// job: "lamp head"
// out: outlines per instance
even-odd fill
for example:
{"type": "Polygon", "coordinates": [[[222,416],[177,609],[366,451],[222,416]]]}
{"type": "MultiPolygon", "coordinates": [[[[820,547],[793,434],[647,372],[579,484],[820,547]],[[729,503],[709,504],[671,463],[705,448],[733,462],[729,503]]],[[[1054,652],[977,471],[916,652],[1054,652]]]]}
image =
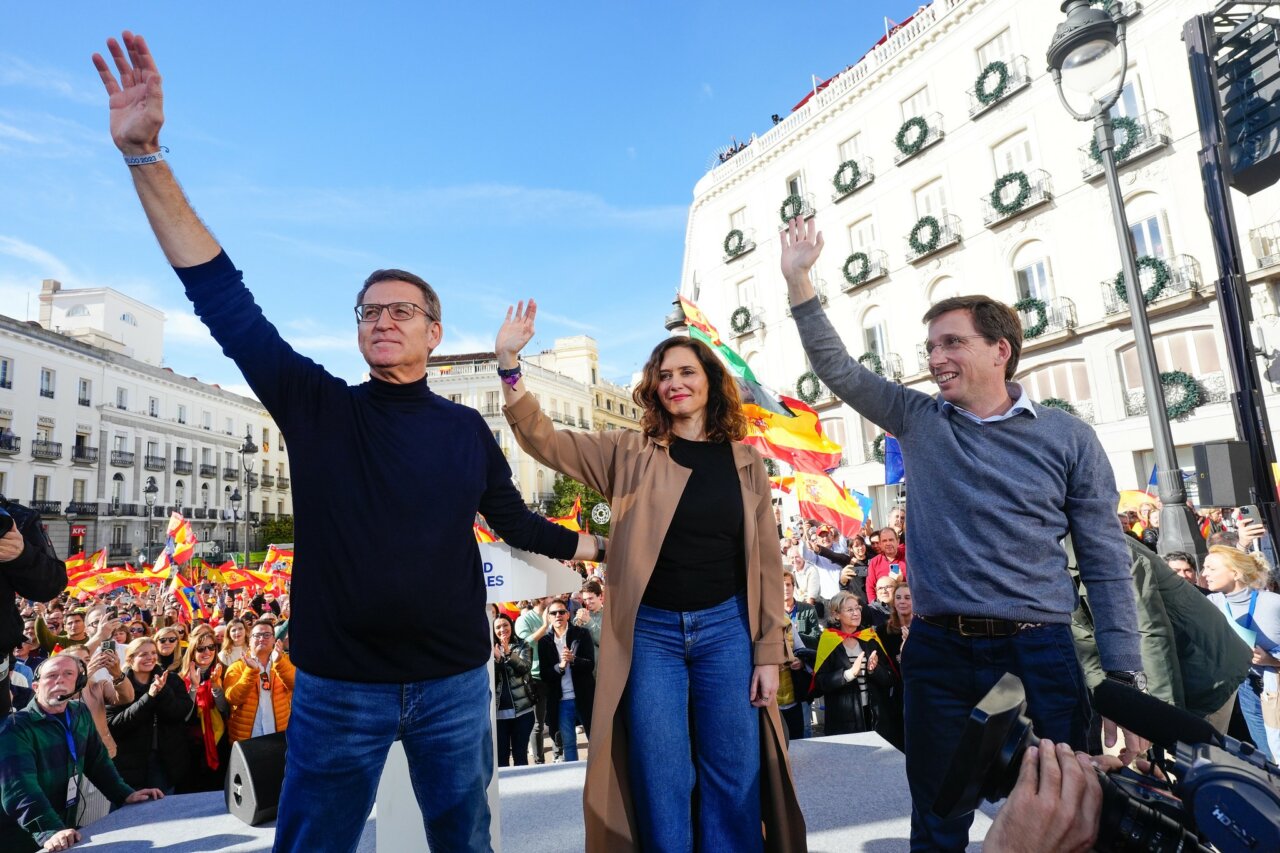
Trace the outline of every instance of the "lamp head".
{"type": "Polygon", "coordinates": [[[1049,67],[1064,102],[1077,118],[1091,118],[1114,103],[1122,87],[1127,55],[1125,50],[1123,29],[1109,13],[1085,0],[1067,0],[1061,6],[1067,17],[1057,28],[1047,53],[1049,67]]]}
{"type": "Polygon", "coordinates": [[[252,440],[251,432],[247,429],[244,443],[240,450],[241,453],[247,455],[252,455],[257,453],[258,449],[257,445],[252,440]]]}
{"type": "Polygon", "coordinates": [[[146,485],[143,490],[144,499],[145,503],[148,508],[153,507],[156,501],[159,490],[154,477],[148,477],[146,485]]]}
{"type": "Polygon", "coordinates": [[[234,510],[238,510],[242,500],[242,497],[238,488],[236,488],[232,493],[230,497],[230,501],[234,510]]]}

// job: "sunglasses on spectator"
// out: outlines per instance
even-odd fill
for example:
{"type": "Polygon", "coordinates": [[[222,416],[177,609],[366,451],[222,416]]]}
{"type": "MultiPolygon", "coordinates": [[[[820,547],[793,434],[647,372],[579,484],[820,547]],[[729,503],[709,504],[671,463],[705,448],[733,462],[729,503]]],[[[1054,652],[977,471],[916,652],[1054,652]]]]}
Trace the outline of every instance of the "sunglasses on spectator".
{"type": "Polygon", "coordinates": [[[549,615],[554,617],[561,616],[568,616],[568,610],[557,610],[555,611],[549,611],[549,615]]]}
{"type": "Polygon", "coordinates": [[[130,627],[129,632],[130,634],[141,635],[145,633],[145,629],[140,626],[130,627]]]}
{"type": "Polygon", "coordinates": [[[197,647],[196,650],[197,653],[203,653],[212,652],[216,647],[212,645],[203,645],[197,647]]]}

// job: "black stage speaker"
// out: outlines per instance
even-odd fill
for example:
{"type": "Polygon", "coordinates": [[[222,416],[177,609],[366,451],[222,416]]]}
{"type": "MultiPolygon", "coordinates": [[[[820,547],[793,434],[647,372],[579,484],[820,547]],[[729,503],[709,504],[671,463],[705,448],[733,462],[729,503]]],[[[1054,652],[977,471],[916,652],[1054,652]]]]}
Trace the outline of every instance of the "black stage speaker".
{"type": "Polygon", "coordinates": [[[1235,507],[1254,503],[1251,493],[1253,482],[1251,461],[1248,446],[1244,442],[1230,440],[1203,443],[1192,446],[1199,492],[1199,504],[1203,507],[1235,507]]]}
{"type": "Polygon", "coordinates": [[[252,827],[275,819],[284,776],[286,752],[286,734],[281,732],[236,742],[232,746],[225,786],[225,799],[228,812],[252,827]]]}

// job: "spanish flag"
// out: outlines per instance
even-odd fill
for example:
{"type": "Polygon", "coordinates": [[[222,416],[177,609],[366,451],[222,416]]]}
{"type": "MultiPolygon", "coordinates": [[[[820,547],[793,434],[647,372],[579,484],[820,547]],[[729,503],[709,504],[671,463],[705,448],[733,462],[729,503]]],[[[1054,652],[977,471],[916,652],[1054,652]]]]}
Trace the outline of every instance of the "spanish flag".
{"type": "Polygon", "coordinates": [[[67,589],[74,593],[84,593],[94,595],[101,595],[125,587],[139,590],[146,587],[146,581],[138,575],[125,569],[114,569],[109,571],[97,572],[84,576],[68,585],[67,589]]]}
{"type": "Polygon", "coordinates": [[[863,642],[869,642],[876,647],[879,652],[879,664],[887,664],[896,674],[897,670],[896,663],[886,649],[874,628],[866,628],[854,633],[847,633],[834,628],[827,628],[820,636],[813,669],[814,673],[811,690],[816,689],[816,674],[830,654],[847,638],[853,638],[863,642]]]}
{"type": "Polygon", "coordinates": [[[582,530],[579,519],[581,511],[581,497],[576,495],[574,503],[570,510],[566,515],[558,517],[548,517],[548,520],[554,523],[576,532],[582,532],[582,530]]]}
{"type": "Polygon", "coordinates": [[[294,556],[294,552],[292,548],[285,549],[273,544],[269,544],[262,565],[263,570],[273,574],[291,577],[294,556]]]}
{"type": "Polygon", "coordinates": [[[782,395],[781,401],[793,412],[794,416],[781,415],[754,404],[746,404],[743,408],[748,420],[749,431],[743,442],[755,447],[765,456],[785,462],[798,471],[823,472],[836,468],[841,464],[842,448],[823,434],[816,411],[802,402],[782,395]]]}
{"type": "Polygon", "coordinates": [[[774,476],[769,478],[772,490],[780,491],[785,494],[789,494],[793,491],[795,483],[795,477],[774,476]]]}
{"type": "Polygon", "coordinates": [[[804,517],[817,520],[834,527],[847,537],[857,536],[870,512],[872,502],[870,498],[855,491],[844,489],[825,473],[816,473],[797,470],[795,474],[795,488],[801,513],[804,517]]]}
{"type": "Polygon", "coordinates": [[[755,405],[762,409],[786,416],[793,414],[780,397],[761,383],[745,360],[735,351],[721,340],[716,329],[694,303],[680,296],[680,301],[689,330],[690,337],[704,342],[718,354],[738,383],[743,403],[755,405]]]}
{"type": "Polygon", "coordinates": [[[498,537],[489,530],[478,523],[473,523],[473,532],[477,543],[480,544],[492,543],[498,541],[498,537]]]}

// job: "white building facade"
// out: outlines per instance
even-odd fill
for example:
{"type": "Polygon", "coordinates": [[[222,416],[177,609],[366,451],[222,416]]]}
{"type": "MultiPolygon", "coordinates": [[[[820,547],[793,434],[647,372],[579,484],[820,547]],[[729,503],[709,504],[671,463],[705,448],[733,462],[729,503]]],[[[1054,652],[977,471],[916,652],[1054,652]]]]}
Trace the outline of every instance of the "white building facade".
{"type": "MultiPolygon", "coordinates": [[[[192,523],[206,555],[243,548],[246,521],[251,527],[270,517],[293,514],[287,455],[279,430],[259,402],[158,366],[160,349],[151,339],[128,344],[101,327],[80,329],[72,336],[0,315],[0,494],[41,510],[48,533],[60,554],[107,548],[111,563],[135,562],[140,551],[162,539],[170,510],[179,509],[192,523]],[[251,435],[259,451],[247,457],[240,453],[246,434],[251,435]],[[146,488],[152,480],[157,486],[149,512],[146,488]],[[233,514],[232,494],[240,490],[239,515],[233,514]],[[126,355],[125,351],[138,352],[156,364],[126,355]],[[252,495],[244,464],[252,465],[252,495]]],[[[47,285],[43,297],[95,306],[132,330],[136,326],[120,316],[128,313],[162,341],[162,317],[117,293],[92,291],[98,298],[82,299],[80,291],[60,291],[47,285]]],[[[42,317],[65,314],[42,307],[42,317]]]]}
{"type": "MultiPolygon", "coordinates": [[[[884,486],[883,466],[874,458],[879,430],[807,377],[808,366],[789,311],[779,267],[782,203],[815,217],[826,244],[813,276],[826,309],[852,354],[908,386],[935,394],[922,351],[927,306],[949,296],[978,292],[1023,307],[1027,338],[1017,376],[1034,400],[1059,399],[1096,427],[1122,489],[1145,486],[1154,459],[1126,303],[1114,285],[1121,263],[1101,167],[1090,155],[1091,125],[1073,120],[1060,104],[1043,56],[1062,17],[1058,3],[1009,0],[936,0],[782,121],[698,181],[689,217],[681,285],[764,382],[785,393],[812,397],[827,433],[846,449],[838,480],[877,498],[876,518],[881,524],[898,489],[884,486]]],[[[1180,466],[1192,468],[1191,445],[1236,436],[1228,395],[1232,383],[1213,283],[1217,275],[1198,167],[1199,133],[1181,31],[1187,19],[1212,9],[1209,0],[1128,0],[1114,5],[1128,23],[1129,62],[1125,90],[1116,108],[1121,183],[1137,254],[1146,257],[1143,289],[1161,283],[1148,309],[1160,369],[1194,376],[1206,401],[1172,426],[1180,466]]],[[[1233,195],[1263,351],[1280,349],[1280,320],[1276,306],[1280,195],[1274,187],[1252,197],[1233,195]]],[[[1266,388],[1271,423],[1280,418],[1275,384],[1266,388]]],[[[1167,386],[1170,404],[1180,394],[1167,386]]]]}

